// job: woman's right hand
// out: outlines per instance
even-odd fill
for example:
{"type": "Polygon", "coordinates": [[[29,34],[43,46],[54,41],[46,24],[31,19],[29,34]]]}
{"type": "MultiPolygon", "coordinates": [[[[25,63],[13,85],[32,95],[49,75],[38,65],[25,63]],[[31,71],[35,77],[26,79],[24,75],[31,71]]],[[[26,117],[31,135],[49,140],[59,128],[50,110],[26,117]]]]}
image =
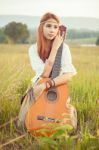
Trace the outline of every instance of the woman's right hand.
{"type": "Polygon", "coordinates": [[[60,34],[60,30],[59,32],[56,36],[53,42],[51,52],[49,57],[48,60],[53,64],[57,53],[58,49],[62,43],[64,39],[60,34]]]}
{"type": "Polygon", "coordinates": [[[52,47],[52,51],[57,51],[58,49],[62,43],[64,39],[63,36],[60,35],[60,31],[59,31],[53,42],[52,47]]]}

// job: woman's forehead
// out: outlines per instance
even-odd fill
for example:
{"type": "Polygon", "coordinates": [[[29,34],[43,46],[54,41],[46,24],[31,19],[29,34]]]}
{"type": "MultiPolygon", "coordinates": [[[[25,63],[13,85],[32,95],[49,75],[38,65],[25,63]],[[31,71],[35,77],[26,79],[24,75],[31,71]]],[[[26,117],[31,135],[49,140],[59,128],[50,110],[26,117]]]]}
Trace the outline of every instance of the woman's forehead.
{"type": "Polygon", "coordinates": [[[45,23],[46,24],[52,24],[59,25],[59,24],[56,20],[51,18],[52,19],[48,19],[45,23]]]}

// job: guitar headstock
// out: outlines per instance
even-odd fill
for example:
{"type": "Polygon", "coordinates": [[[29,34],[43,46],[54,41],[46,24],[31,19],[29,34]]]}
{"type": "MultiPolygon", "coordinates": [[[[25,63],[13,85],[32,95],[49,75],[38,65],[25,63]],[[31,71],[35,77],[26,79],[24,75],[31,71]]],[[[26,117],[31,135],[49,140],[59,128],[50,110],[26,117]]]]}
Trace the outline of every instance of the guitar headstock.
{"type": "Polygon", "coordinates": [[[59,25],[60,35],[63,36],[65,38],[66,33],[67,29],[67,27],[63,25],[61,25],[60,27],[59,25]]]}

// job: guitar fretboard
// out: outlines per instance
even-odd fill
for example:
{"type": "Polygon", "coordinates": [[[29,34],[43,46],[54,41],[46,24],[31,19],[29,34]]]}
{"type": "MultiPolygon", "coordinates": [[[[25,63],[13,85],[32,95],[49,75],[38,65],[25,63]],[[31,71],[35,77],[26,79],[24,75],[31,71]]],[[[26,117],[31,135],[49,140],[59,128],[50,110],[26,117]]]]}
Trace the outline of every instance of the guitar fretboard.
{"type": "Polygon", "coordinates": [[[53,79],[59,75],[61,66],[61,57],[62,55],[63,43],[62,43],[59,48],[56,55],[54,64],[52,70],[52,71],[50,75],[51,78],[53,79]]]}

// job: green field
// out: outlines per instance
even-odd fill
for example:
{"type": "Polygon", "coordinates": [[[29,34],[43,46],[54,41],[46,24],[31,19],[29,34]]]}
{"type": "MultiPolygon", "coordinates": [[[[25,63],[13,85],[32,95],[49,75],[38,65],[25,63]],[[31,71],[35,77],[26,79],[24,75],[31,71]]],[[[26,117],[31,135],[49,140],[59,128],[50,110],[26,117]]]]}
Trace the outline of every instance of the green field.
{"type": "Polygon", "coordinates": [[[67,39],[68,43],[73,44],[78,44],[76,45],[85,44],[95,44],[97,39],[98,38],[80,38],[82,39],[79,38],[77,39],[67,39]]]}
{"type": "MultiPolygon", "coordinates": [[[[29,135],[22,139],[16,141],[9,145],[4,147],[4,150],[26,150],[24,149],[33,150],[81,150],[99,150],[99,47],[86,47],[74,46],[70,46],[71,51],[73,60],[73,63],[77,69],[77,75],[69,82],[70,88],[70,93],[72,101],[72,104],[76,107],[78,116],[78,127],[76,132],[71,136],[60,133],[57,134],[58,136],[54,138],[36,138],[29,135]]],[[[0,47],[0,125],[10,120],[18,114],[20,107],[20,97],[25,91],[35,73],[31,68],[28,56],[28,51],[29,45],[5,45],[1,44],[0,47]]],[[[7,142],[10,140],[19,136],[13,123],[9,123],[11,125],[0,129],[0,144],[7,142]]]]}

